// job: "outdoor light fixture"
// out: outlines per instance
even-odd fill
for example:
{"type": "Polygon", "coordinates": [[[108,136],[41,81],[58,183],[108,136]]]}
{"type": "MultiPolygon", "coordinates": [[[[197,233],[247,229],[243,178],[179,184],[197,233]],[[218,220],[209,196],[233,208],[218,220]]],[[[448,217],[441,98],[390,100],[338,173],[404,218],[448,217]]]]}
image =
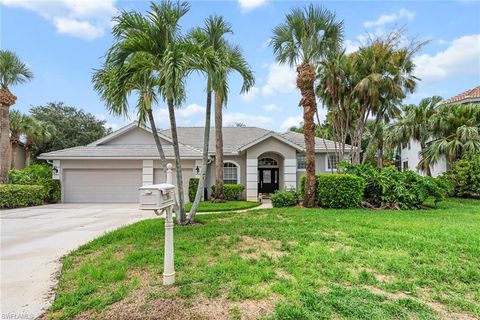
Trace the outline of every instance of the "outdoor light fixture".
{"type": "Polygon", "coordinates": [[[199,174],[200,170],[199,166],[197,165],[195,169],[197,176],[199,174]]]}

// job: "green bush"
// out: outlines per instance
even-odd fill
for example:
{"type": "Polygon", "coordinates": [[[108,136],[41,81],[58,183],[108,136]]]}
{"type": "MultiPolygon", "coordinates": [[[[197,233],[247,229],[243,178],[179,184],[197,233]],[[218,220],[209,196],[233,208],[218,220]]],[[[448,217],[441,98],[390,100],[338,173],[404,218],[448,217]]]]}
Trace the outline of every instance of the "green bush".
{"type": "Polygon", "coordinates": [[[298,201],[298,196],[297,192],[293,191],[277,191],[271,195],[270,198],[273,207],[291,207],[297,205],[298,201]]]}
{"type": "Polygon", "coordinates": [[[191,203],[193,203],[195,198],[199,182],[199,178],[190,178],[189,181],[188,191],[189,201],[191,203]]]}
{"type": "Polygon", "coordinates": [[[10,184],[27,185],[39,185],[43,186],[46,193],[45,201],[49,203],[55,203],[60,201],[61,197],[61,188],[59,180],[53,180],[52,175],[52,167],[47,164],[34,164],[20,170],[10,170],[9,175],[9,180],[10,184]]]}
{"type": "Polygon", "coordinates": [[[44,187],[40,185],[24,185],[4,184],[0,186],[0,208],[12,208],[37,205],[43,205],[46,194],[44,187]]]}
{"type": "MultiPolygon", "coordinates": [[[[239,200],[242,194],[245,189],[245,186],[240,184],[224,184],[224,189],[223,187],[225,199],[230,201],[233,200],[239,200]]],[[[214,185],[210,188],[212,189],[212,193],[215,193],[215,185],[214,185]]]]}
{"type": "MultiPolygon", "coordinates": [[[[316,202],[319,206],[331,208],[349,208],[358,206],[362,198],[364,187],[365,187],[363,179],[354,175],[346,174],[318,174],[316,177],[316,192],[315,194],[316,202]]],[[[305,181],[306,177],[302,175],[299,187],[301,196],[304,196],[305,181]]]]}
{"type": "Polygon", "coordinates": [[[356,207],[359,205],[362,198],[364,187],[364,181],[362,178],[349,174],[320,174],[316,176],[316,201],[320,207],[335,208],[351,208],[356,207]]]}
{"type": "Polygon", "coordinates": [[[480,155],[475,156],[470,156],[457,161],[451,170],[450,170],[442,176],[442,180],[446,182],[451,188],[451,195],[458,197],[480,197],[480,155]]]}
{"type": "Polygon", "coordinates": [[[365,180],[365,189],[363,199],[366,202],[375,207],[380,207],[402,209],[414,209],[421,208],[425,200],[432,196],[436,202],[443,200],[446,195],[448,187],[444,182],[439,179],[421,176],[410,170],[400,171],[393,167],[388,167],[383,169],[379,169],[369,165],[355,165],[347,164],[342,166],[346,173],[355,175],[361,177],[365,180]]]}

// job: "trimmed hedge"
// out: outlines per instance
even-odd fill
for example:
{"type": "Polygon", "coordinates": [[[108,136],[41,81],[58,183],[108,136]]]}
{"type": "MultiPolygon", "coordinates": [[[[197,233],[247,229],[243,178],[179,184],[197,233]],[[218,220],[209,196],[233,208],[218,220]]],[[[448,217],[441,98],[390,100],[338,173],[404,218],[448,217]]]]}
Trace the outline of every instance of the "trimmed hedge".
{"type": "Polygon", "coordinates": [[[46,196],[45,188],[40,185],[24,185],[4,184],[0,186],[0,208],[12,208],[28,206],[40,205],[44,204],[44,200],[46,196]]]}
{"type": "Polygon", "coordinates": [[[277,191],[271,195],[270,198],[273,207],[291,207],[297,205],[298,201],[298,196],[297,192],[293,191],[277,191]]]}
{"type": "MultiPolygon", "coordinates": [[[[242,194],[245,189],[245,186],[240,184],[224,184],[224,192],[225,200],[239,200],[242,194]]],[[[212,189],[212,193],[215,193],[215,185],[214,185],[210,188],[212,189]]]]}
{"type": "Polygon", "coordinates": [[[199,178],[190,178],[189,181],[188,191],[189,201],[191,203],[193,203],[195,198],[199,182],[199,178]]]}
{"type": "Polygon", "coordinates": [[[46,191],[45,201],[49,203],[55,203],[60,201],[61,197],[61,188],[59,180],[53,180],[52,175],[52,167],[47,164],[34,164],[20,170],[9,170],[9,180],[10,184],[27,185],[42,185],[46,191]]]}
{"type": "MultiPolygon", "coordinates": [[[[365,185],[364,181],[362,178],[349,174],[318,174],[316,177],[316,192],[315,194],[316,202],[319,206],[327,208],[349,208],[358,207],[362,198],[365,185]]],[[[300,192],[303,198],[304,192],[305,176],[302,176],[300,183],[300,192]]]]}

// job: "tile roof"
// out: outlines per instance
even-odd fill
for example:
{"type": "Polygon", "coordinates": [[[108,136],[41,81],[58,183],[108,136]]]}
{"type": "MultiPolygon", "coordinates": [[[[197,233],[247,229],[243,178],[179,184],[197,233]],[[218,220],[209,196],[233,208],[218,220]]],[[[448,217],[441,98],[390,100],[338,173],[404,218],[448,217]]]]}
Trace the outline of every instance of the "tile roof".
{"type": "Polygon", "coordinates": [[[476,102],[480,102],[480,86],[476,87],[468,90],[455,96],[441,102],[442,105],[448,104],[461,103],[476,102]]]}

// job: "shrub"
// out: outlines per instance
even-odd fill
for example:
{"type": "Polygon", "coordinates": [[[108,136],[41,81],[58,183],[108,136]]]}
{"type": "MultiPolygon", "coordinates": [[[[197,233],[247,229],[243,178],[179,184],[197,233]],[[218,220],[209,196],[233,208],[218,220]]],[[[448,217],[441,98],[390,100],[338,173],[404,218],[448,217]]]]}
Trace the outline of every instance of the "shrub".
{"type": "Polygon", "coordinates": [[[189,201],[191,203],[193,203],[195,198],[199,182],[199,178],[190,178],[189,181],[188,191],[189,201]]]}
{"type": "Polygon", "coordinates": [[[0,208],[13,208],[26,206],[39,205],[43,204],[46,194],[44,187],[40,185],[23,185],[5,184],[0,186],[0,208]]]}
{"type": "Polygon", "coordinates": [[[298,202],[298,196],[297,192],[293,191],[276,191],[275,193],[270,196],[270,199],[273,207],[288,207],[295,206],[298,202]]]}
{"type": "Polygon", "coordinates": [[[451,186],[452,196],[461,197],[480,197],[480,155],[475,156],[470,156],[457,161],[451,170],[450,170],[442,176],[442,180],[447,183],[447,185],[451,186]]]}
{"type": "Polygon", "coordinates": [[[39,185],[43,186],[46,193],[45,201],[50,203],[54,203],[60,201],[61,197],[61,188],[59,180],[53,180],[52,175],[52,167],[47,164],[34,164],[20,170],[10,170],[9,175],[9,180],[11,184],[26,185],[39,185]]]}
{"type": "Polygon", "coordinates": [[[348,164],[342,166],[347,173],[362,177],[365,181],[365,190],[363,200],[372,206],[379,207],[401,209],[416,209],[422,207],[423,202],[430,197],[433,197],[436,202],[443,200],[447,192],[448,187],[444,182],[439,179],[421,176],[410,170],[400,171],[393,167],[388,167],[383,169],[379,169],[369,165],[352,165],[348,164]]]}
{"type": "MultiPolygon", "coordinates": [[[[224,184],[224,192],[225,200],[239,200],[242,194],[245,189],[245,186],[240,184],[224,184]]],[[[211,188],[213,193],[215,193],[215,186],[214,184],[211,188]]]]}
{"type": "Polygon", "coordinates": [[[316,176],[316,201],[320,207],[335,208],[349,208],[356,207],[359,205],[362,198],[364,187],[364,181],[362,178],[349,174],[320,174],[316,176]]]}

